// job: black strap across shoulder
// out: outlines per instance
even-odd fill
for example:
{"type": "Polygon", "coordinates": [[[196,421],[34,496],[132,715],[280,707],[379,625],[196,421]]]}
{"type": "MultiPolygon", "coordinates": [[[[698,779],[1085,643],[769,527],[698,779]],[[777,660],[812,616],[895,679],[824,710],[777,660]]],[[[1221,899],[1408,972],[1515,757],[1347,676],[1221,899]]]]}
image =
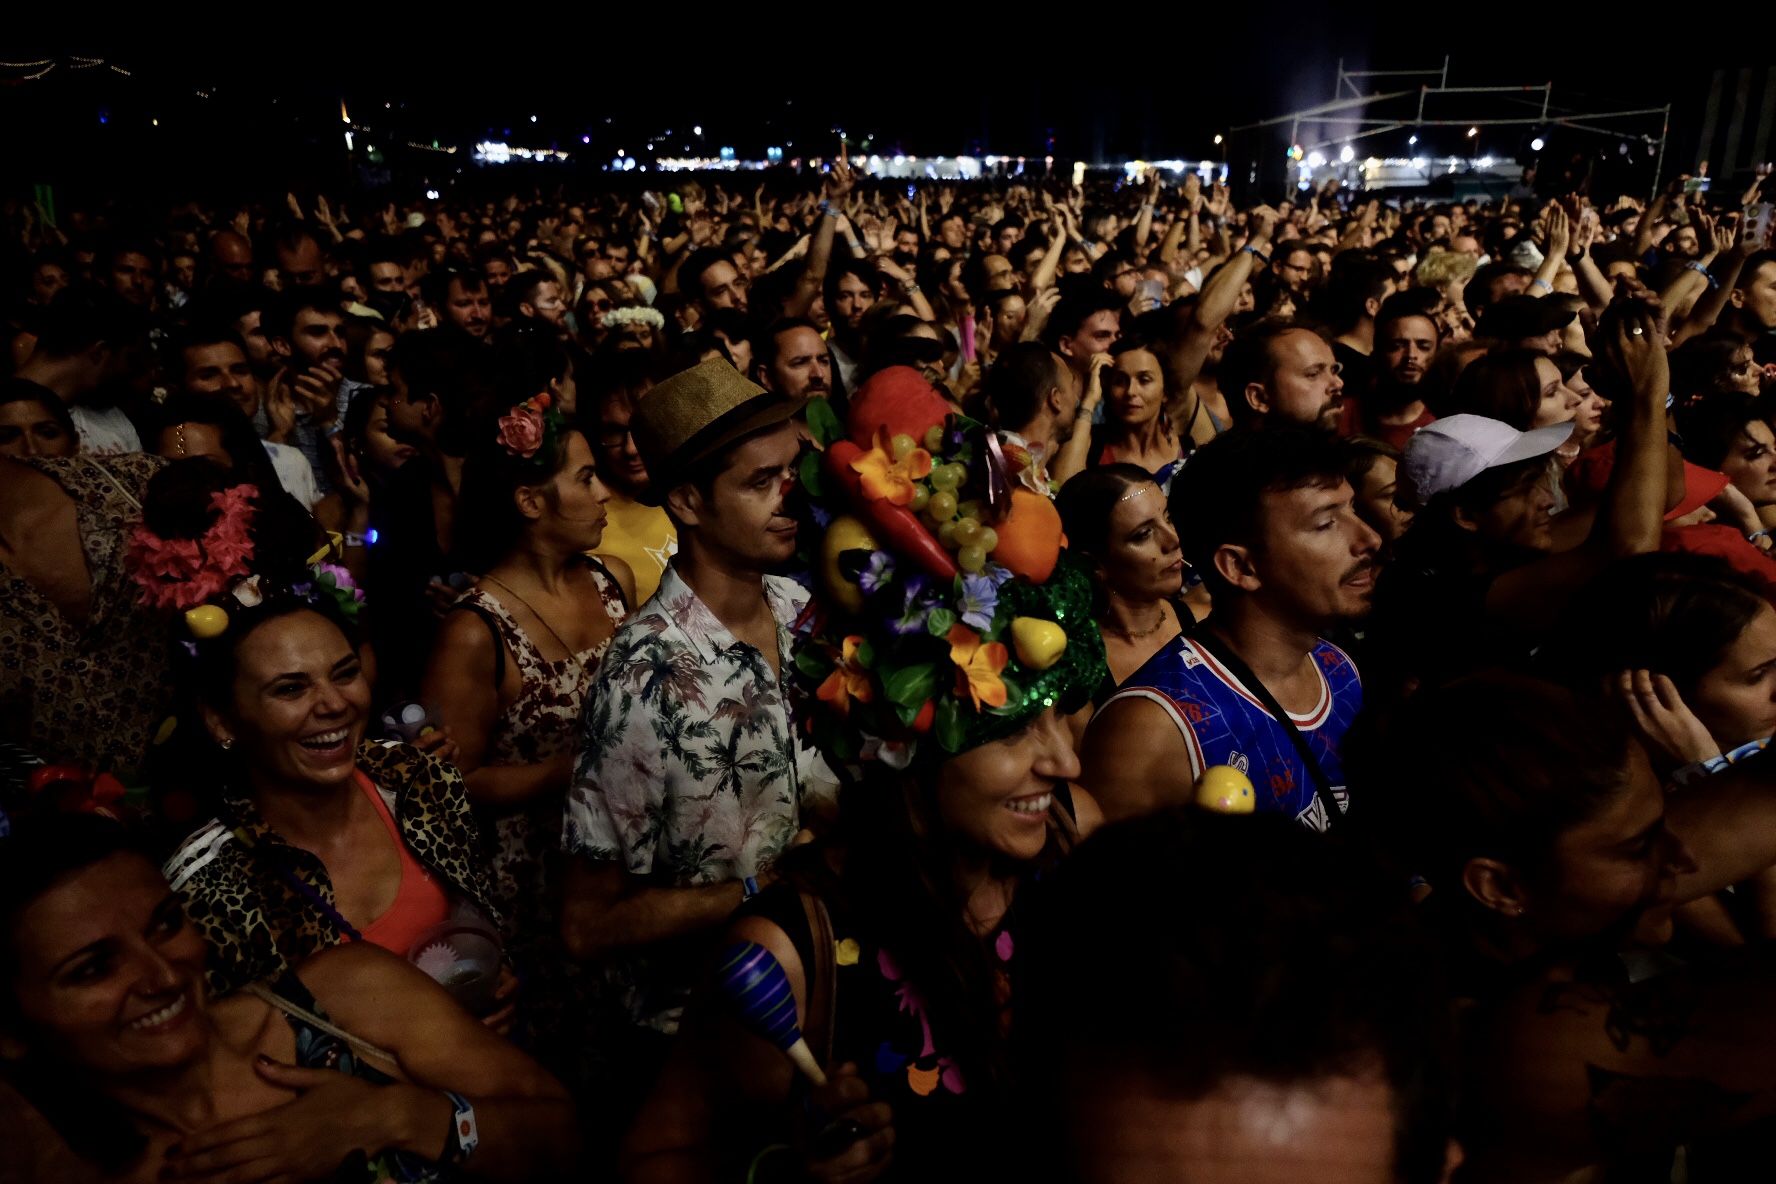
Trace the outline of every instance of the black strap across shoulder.
{"type": "Polygon", "coordinates": [[[1342,816],[1327,776],[1288,712],[1282,708],[1270,691],[1233,650],[1205,624],[1188,635],[1192,643],[1207,651],[1255,695],[1286,732],[1313,781],[1315,794],[1326,814],[1328,832],[1341,820],[1342,816]]]}

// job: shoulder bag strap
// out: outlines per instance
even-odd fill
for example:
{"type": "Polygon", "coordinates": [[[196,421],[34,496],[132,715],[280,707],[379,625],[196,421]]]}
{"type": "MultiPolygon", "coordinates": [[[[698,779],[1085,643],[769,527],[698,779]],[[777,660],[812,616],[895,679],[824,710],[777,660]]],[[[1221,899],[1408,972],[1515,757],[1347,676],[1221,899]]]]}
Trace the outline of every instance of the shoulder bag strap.
{"type": "Polygon", "coordinates": [[[823,901],[811,892],[800,892],[800,898],[808,924],[812,948],[808,974],[807,1021],[804,1026],[804,1037],[822,1066],[830,1066],[834,1037],[834,1018],[836,999],[835,939],[829,913],[823,901]]]}
{"type": "Polygon", "coordinates": [[[1328,779],[1313,752],[1287,712],[1238,655],[1207,627],[1203,627],[1190,634],[1190,641],[1208,652],[1261,701],[1267,711],[1282,726],[1312,779],[1315,793],[1326,813],[1328,831],[1338,824],[1342,817],[1328,779]]]}
{"type": "Polygon", "coordinates": [[[393,1054],[347,1032],[310,1010],[283,997],[262,983],[254,983],[242,988],[245,992],[262,1000],[271,1006],[343,1042],[360,1058],[378,1060],[400,1072],[398,1060],[393,1054]]]}

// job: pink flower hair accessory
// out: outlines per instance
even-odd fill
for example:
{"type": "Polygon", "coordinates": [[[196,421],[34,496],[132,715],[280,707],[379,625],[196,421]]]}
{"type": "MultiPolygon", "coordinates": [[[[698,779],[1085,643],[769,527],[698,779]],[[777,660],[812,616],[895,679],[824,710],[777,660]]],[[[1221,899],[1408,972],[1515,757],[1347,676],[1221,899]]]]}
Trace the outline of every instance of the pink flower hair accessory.
{"type": "Polygon", "coordinates": [[[248,575],[255,550],[251,532],[258,490],[248,483],[213,493],[209,505],[217,517],[198,539],[162,538],[140,522],[130,532],[126,561],[132,578],[140,588],[140,603],[169,612],[185,612],[223,593],[234,580],[248,575]]]}
{"type": "Polygon", "coordinates": [[[560,414],[552,408],[553,398],[547,391],[523,401],[498,420],[498,443],[508,452],[517,457],[527,460],[535,458],[539,451],[551,452],[553,441],[558,432],[560,414]]]}

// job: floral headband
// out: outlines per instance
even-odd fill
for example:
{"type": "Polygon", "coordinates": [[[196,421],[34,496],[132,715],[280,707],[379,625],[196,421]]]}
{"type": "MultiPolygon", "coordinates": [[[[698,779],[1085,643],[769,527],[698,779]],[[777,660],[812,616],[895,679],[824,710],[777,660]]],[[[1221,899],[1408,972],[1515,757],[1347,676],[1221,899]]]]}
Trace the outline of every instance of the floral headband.
{"type": "Polygon", "coordinates": [[[545,459],[552,457],[563,427],[563,418],[554,405],[551,393],[542,392],[515,406],[498,420],[497,441],[507,453],[522,460],[536,462],[539,455],[545,459]]]}
{"type": "Polygon", "coordinates": [[[160,538],[144,523],[137,523],[130,533],[125,563],[139,588],[141,604],[176,613],[189,610],[221,594],[231,582],[247,575],[256,550],[250,531],[256,511],[257,487],[243,483],[212,494],[209,507],[217,513],[214,521],[198,539],[160,538]]]}
{"type": "Polygon", "coordinates": [[[607,329],[614,329],[633,324],[640,324],[648,326],[656,331],[662,331],[665,326],[665,319],[659,311],[649,307],[638,306],[613,309],[602,316],[600,324],[607,329]]]}
{"type": "Polygon", "coordinates": [[[1091,585],[1082,563],[1063,553],[1059,518],[1048,498],[1023,486],[1019,465],[992,430],[952,410],[914,370],[893,366],[870,380],[852,403],[848,438],[838,438],[836,418],[811,413],[809,430],[825,451],[805,457],[800,476],[819,533],[819,552],[809,557],[815,573],[817,622],[795,653],[795,682],[806,727],[825,756],[850,768],[872,760],[900,769],[923,757],[937,761],[1015,732],[1051,706],[1074,711],[1106,677],[1102,642],[1091,616],[1091,585]]]}

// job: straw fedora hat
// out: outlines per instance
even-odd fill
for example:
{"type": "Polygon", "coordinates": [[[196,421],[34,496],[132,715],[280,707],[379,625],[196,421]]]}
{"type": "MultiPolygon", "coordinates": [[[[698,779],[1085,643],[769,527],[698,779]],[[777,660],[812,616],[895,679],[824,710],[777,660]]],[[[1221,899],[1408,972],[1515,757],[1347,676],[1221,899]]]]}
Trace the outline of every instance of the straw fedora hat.
{"type": "Polygon", "coordinates": [[[668,492],[691,478],[698,466],[741,438],[788,421],[804,406],[806,399],[793,399],[768,392],[740,374],[728,361],[716,357],[674,375],[650,390],[637,402],[629,430],[651,478],[646,502],[662,505],[668,492]]]}

